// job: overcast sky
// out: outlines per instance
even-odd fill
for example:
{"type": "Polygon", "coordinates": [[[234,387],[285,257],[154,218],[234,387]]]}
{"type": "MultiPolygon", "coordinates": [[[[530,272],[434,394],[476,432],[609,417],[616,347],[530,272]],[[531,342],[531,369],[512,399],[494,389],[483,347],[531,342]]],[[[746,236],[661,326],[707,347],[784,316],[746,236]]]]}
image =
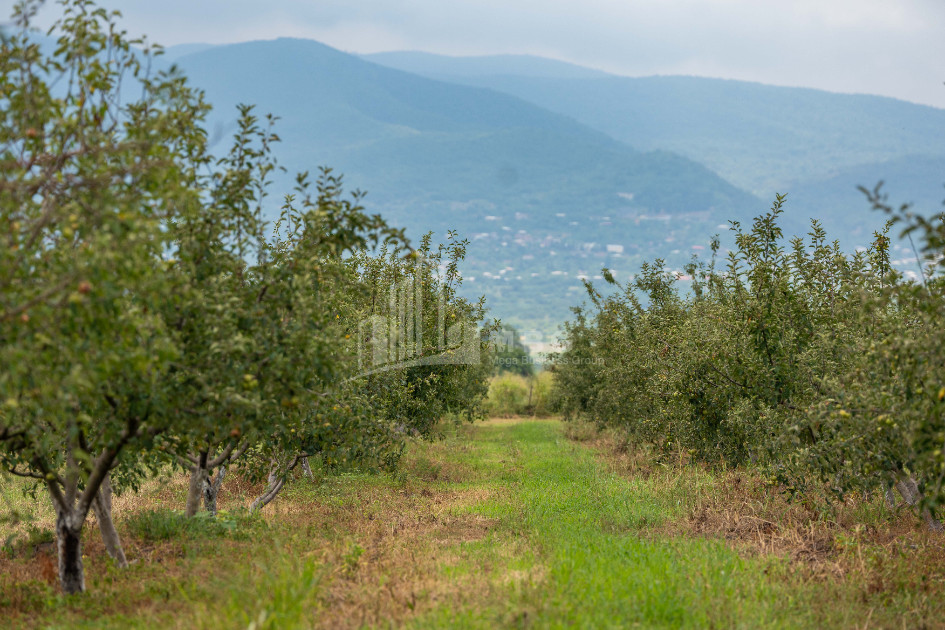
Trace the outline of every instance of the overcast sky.
{"type": "MultiPolygon", "coordinates": [[[[198,42],[222,43],[289,36],[315,39],[349,52],[416,50],[455,55],[528,53],[569,61],[624,75],[682,74],[750,80],[764,83],[886,95],[945,108],[945,0],[346,0],[110,0],[101,4],[122,10],[129,33],[144,34],[164,45],[198,42]]],[[[50,2],[43,12],[47,23],[58,7],[50,2]]],[[[9,16],[13,0],[0,0],[4,15],[9,16]]]]}

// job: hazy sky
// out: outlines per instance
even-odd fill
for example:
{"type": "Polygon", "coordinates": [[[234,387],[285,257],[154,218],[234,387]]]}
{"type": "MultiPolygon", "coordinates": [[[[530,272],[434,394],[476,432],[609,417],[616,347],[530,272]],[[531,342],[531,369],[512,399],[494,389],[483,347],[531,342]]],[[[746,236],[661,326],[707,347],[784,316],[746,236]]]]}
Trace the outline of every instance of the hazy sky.
{"type": "MultiPolygon", "coordinates": [[[[167,45],[195,42],[221,43],[288,36],[311,38],[350,52],[418,50],[454,55],[527,53],[562,59],[624,75],[683,74],[742,79],[777,84],[886,95],[945,108],[945,0],[398,0],[255,0],[111,0],[102,4],[123,10],[127,30],[167,45]]],[[[3,15],[9,15],[13,0],[0,0],[3,15]]],[[[43,15],[54,15],[58,7],[50,2],[43,15]]]]}

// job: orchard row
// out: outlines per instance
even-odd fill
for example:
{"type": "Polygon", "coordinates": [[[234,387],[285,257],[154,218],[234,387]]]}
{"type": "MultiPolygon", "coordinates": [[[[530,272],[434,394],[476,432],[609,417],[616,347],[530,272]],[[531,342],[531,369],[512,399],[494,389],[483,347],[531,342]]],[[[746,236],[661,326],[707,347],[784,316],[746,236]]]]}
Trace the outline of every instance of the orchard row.
{"type": "Polygon", "coordinates": [[[474,324],[484,319],[483,307],[456,296],[465,244],[450,233],[447,244],[435,248],[428,237],[414,250],[399,231],[363,210],[357,194],[345,196],[340,179],[325,169],[313,184],[301,173],[274,226],[263,219],[273,178],[281,171],[273,156],[274,118],[259,119],[248,105],[240,107],[238,130],[223,156],[210,153],[203,94],[174,69],[153,71],[153,52],[144,41],[127,39],[112,15],[84,0],[68,0],[52,32],[54,47],[29,27],[38,2],[20,3],[14,13],[15,32],[6,33],[0,48],[0,463],[7,472],[31,479],[55,506],[60,580],[65,593],[84,591],[81,532],[90,509],[95,511],[108,551],[121,565],[126,562],[110,514],[111,492],[132,489],[148,475],[172,465],[191,474],[185,514],[216,509],[216,497],[229,469],[270,482],[254,509],[271,502],[294,467],[385,469],[396,465],[407,435],[424,435],[441,417],[477,418],[491,369],[483,334],[474,324]]]}
{"type": "Polygon", "coordinates": [[[686,273],[694,278],[689,292],[680,293],[676,277],[665,272],[661,261],[645,266],[633,282],[606,297],[588,284],[593,309],[581,311],[567,327],[567,346],[556,367],[557,396],[567,415],[587,417],[604,426],[620,427],[638,443],[652,446],[657,452],[685,453],[693,460],[733,466],[758,465],[770,482],[808,501],[881,491],[894,504],[894,488],[936,528],[945,499],[945,281],[938,271],[945,251],[945,223],[940,216],[928,221],[903,208],[892,209],[878,190],[866,191],[876,209],[885,210],[891,218],[883,232],[875,233],[872,247],[849,257],[814,221],[807,239],[796,238],[785,244],[778,222],[786,198],[779,196],[770,212],[756,218],[748,230],[734,222],[735,246],[723,262],[716,261],[718,242],[710,263],[693,263],[686,273]],[[922,246],[924,277],[910,281],[890,265],[889,231],[895,224],[922,246]]]}

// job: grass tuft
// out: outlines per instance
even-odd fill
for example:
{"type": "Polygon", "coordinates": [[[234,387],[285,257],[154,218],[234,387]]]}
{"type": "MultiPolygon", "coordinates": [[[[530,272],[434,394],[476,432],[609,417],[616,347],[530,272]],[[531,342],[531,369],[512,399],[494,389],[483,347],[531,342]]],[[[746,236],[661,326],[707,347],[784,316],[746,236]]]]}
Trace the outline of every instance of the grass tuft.
{"type": "Polygon", "coordinates": [[[152,508],[135,512],[126,519],[126,527],[135,538],[149,542],[158,542],[181,538],[191,539],[224,536],[237,533],[240,529],[253,526],[259,520],[247,512],[232,513],[221,510],[215,518],[206,512],[198,512],[194,517],[187,517],[180,511],[158,508],[152,508]]]}

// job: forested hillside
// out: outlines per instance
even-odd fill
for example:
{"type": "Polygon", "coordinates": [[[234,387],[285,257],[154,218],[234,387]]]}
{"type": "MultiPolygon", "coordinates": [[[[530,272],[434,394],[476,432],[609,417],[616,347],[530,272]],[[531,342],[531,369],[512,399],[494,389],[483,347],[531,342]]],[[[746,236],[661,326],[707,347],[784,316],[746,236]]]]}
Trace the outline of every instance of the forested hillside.
{"type": "Polygon", "coordinates": [[[665,151],[644,153],[567,118],[494,91],[445,83],[385,68],[309,40],[283,39],[215,47],[175,59],[218,106],[213,121],[222,129],[230,129],[232,105],[249,99],[278,116],[283,141],[274,150],[281,160],[309,168],[328,163],[345,174],[347,185],[368,191],[364,204],[417,235],[425,229],[456,229],[472,240],[465,266],[467,296],[487,294],[493,315],[529,328],[541,327],[551,334],[567,315],[566,291],[580,291],[579,275],[589,273],[603,261],[615,269],[628,269],[658,252],[653,243],[670,239],[680,244],[673,258],[682,265],[694,245],[704,247],[725,216],[750,217],[760,202],[693,161],[665,151]],[[608,251],[607,244],[618,245],[622,252],[608,251]]]}
{"type": "Polygon", "coordinates": [[[566,115],[641,150],[661,149],[675,151],[708,166],[732,183],[762,196],[787,191],[795,184],[836,174],[851,167],[879,163],[910,156],[942,156],[945,152],[937,140],[945,131],[945,111],[884,97],[840,94],[805,88],[787,88],[739,81],[680,76],[650,77],[586,77],[548,76],[525,65],[507,64],[506,70],[493,70],[492,64],[482,63],[475,74],[467,70],[478,58],[435,57],[439,63],[415,61],[413,57],[387,53],[366,57],[379,63],[422,74],[430,73],[442,79],[494,89],[566,115]]]}
{"type": "Polygon", "coordinates": [[[945,152],[939,138],[945,137],[945,111],[883,97],[839,94],[810,89],[778,87],[738,81],[679,76],[651,77],[571,76],[563,72],[555,74],[524,62],[507,64],[501,70],[488,58],[456,58],[440,56],[386,53],[366,56],[375,62],[453,82],[495,89],[565,115],[641,150],[666,149],[700,162],[734,184],[763,198],[786,192],[791,200],[782,223],[792,232],[803,232],[808,220],[814,216],[849,249],[866,245],[872,231],[881,227],[882,218],[870,214],[858,186],[872,187],[880,180],[887,182],[890,191],[928,215],[941,203],[945,152]]]}

